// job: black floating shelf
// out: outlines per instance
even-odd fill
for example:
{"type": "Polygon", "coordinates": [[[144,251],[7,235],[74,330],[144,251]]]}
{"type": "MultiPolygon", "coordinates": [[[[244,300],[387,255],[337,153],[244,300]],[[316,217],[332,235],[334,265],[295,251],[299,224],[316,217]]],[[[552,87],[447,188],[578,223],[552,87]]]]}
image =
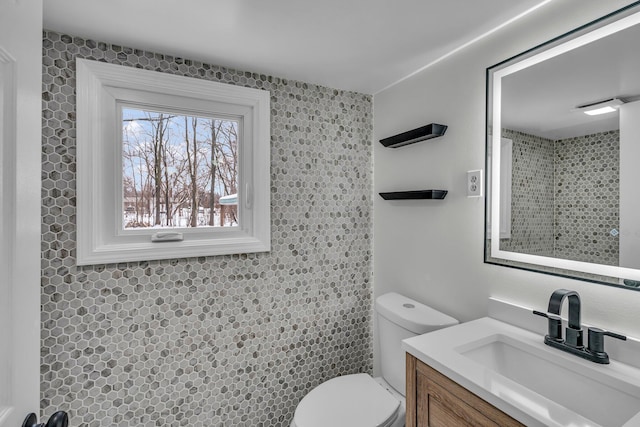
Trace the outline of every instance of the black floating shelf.
{"type": "Polygon", "coordinates": [[[385,147],[396,148],[429,139],[435,138],[444,135],[447,129],[446,125],[431,123],[431,124],[380,140],[380,141],[385,147]]]}
{"type": "Polygon", "coordinates": [[[445,190],[419,190],[417,191],[410,191],[388,192],[379,193],[382,198],[386,200],[406,200],[429,199],[444,199],[449,191],[445,190]]]}

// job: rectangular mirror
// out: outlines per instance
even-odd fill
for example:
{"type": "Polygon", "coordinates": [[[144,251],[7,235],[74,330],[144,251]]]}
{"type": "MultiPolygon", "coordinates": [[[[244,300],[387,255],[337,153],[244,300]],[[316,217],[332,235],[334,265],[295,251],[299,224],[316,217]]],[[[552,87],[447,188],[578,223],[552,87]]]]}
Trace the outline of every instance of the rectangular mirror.
{"type": "Polygon", "coordinates": [[[487,167],[485,262],[640,290],[640,179],[635,175],[640,168],[640,20],[640,1],[487,69],[487,167]]]}

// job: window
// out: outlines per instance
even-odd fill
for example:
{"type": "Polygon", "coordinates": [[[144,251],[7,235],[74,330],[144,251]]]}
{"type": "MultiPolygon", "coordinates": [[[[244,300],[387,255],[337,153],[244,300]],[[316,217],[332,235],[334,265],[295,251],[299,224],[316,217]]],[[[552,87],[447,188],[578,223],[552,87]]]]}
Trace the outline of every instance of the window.
{"type": "Polygon", "coordinates": [[[123,105],[120,109],[122,125],[122,178],[123,206],[122,229],[127,230],[142,228],[169,228],[231,226],[238,226],[237,201],[239,120],[209,117],[200,117],[187,114],[151,111],[123,105]]]}
{"type": "Polygon", "coordinates": [[[269,92],[87,60],[77,59],[78,132],[77,137],[77,217],[78,231],[77,257],[78,265],[265,251],[270,250],[269,92]]]}

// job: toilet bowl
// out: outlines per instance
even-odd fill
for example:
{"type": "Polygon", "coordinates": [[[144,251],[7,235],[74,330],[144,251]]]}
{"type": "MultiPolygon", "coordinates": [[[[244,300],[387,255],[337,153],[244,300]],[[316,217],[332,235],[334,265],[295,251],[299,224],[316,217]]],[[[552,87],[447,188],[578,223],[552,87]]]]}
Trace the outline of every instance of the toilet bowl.
{"type": "Polygon", "coordinates": [[[302,399],[297,408],[291,427],[324,427],[328,426],[371,427],[404,427],[405,411],[404,397],[388,392],[390,386],[381,378],[373,378],[367,374],[362,373],[337,377],[323,383],[315,388],[302,399]]]}
{"type": "Polygon", "coordinates": [[[329,380],[317,386],[302,399],[296,408],[291,427],[401,427],[405,425],[405,356],[401,346],[401,341],[406,338],[456,324],[457,320],[422,304],[396,293],[388,293],[377,298],[375,306],[377,315],[382,377],[375,378],[363,373],[340,376],[329,380]]]}

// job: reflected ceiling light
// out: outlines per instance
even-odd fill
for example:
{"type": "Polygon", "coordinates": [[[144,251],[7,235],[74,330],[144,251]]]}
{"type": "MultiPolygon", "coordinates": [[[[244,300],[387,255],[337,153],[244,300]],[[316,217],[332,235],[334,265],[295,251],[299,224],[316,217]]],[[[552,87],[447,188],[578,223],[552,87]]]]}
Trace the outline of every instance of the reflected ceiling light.
{"type": "Polygon", "coordinates": [[[583,105],[576,107],[576,111],[581,111],[588,115],[597,115],[609,113],[617,111],[624,102],[620,99],[616,98],[605,100],[594,103],[583,105]]]}

